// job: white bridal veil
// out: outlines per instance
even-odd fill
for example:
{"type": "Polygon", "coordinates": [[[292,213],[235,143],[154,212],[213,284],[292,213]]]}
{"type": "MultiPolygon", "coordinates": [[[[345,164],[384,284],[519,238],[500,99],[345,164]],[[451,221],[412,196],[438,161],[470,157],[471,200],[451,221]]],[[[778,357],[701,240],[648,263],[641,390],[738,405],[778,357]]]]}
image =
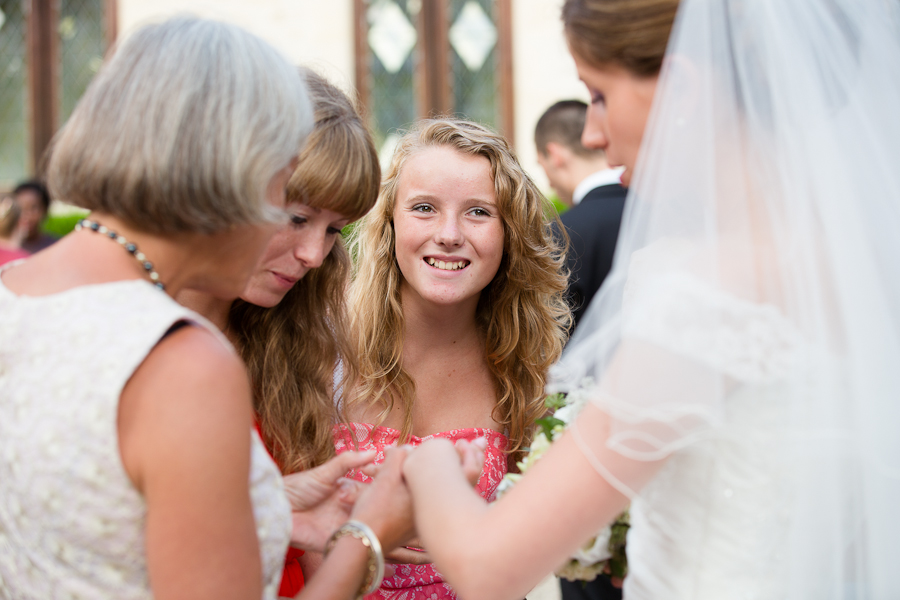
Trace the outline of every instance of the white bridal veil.
{"type": "MultiPolygon", "coordinates": [[[[900,483],[900,20],[897,0],[682,0],[628,201],[613,270],[585,316],[554,373],[552,388],[569,391],[596,381],[591,397],[613,420],[607,441],[578,431],[584,451],[603,443],[632,460],[655,460],[722,437],[745,441],[753,452],[776,454],[791,487],[780,500],[789,518],[780,560],[789,566],[784,597],[849,598],[900,598],[900,483]]],[[[640,494],[626,469],[614,473],[597,463],[604,475],[628,494],[640,494]]]]}

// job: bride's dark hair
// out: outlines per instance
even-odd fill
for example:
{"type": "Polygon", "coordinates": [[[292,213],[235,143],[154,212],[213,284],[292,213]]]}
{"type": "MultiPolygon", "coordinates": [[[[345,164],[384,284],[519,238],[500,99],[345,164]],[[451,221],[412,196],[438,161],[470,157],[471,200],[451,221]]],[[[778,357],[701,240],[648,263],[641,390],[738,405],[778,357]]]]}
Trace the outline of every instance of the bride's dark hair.
{"type": "Polygon", "coordinates": [[[599,66],[616,64],[639,76],[653,76],[659,73],[680,0],[566,0],[562,10],[562,17],[566,38],[572,52],[592,65],[599,66]]]}

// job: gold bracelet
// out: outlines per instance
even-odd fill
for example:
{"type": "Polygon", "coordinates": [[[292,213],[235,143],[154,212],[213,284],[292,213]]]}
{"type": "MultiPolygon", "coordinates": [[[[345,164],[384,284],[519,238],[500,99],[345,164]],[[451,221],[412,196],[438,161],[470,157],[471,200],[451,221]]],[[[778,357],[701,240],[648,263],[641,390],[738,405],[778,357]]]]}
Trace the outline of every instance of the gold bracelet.
{"type": "Polygon", "coordinates": [[[360,540],[368,548],[369,559],[367,563],[367,573],[357,597],[362,597],[377,590],[383,581],[385,563],[381,545],[377,537],[370,527],[358,520],[349,520],[331,535],[326,544],[324,553],[326,557],[338,539],[345,536],[350,535],[360,540]]]}

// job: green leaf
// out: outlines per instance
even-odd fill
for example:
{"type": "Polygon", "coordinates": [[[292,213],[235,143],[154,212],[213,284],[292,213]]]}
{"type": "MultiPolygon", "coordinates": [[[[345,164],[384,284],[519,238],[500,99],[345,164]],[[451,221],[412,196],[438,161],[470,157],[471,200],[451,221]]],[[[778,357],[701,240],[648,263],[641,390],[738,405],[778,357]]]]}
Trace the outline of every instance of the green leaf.
{"type": "Polygon", "coordinates": [[[556,410],[566,405],[565,394],[560,393],[550,395],[545,398],[545,406],[549,409],[556,410]]]}
{"type": "Polygon", "coordinates": [[[553,441],[554,437],[553,431],[556,426],[563,426],[565,425],[564,421],[551,416],[550,416],[539,419],[536,420],[536,424],[540,426],[544,434],[549,441],[553,441]]]}

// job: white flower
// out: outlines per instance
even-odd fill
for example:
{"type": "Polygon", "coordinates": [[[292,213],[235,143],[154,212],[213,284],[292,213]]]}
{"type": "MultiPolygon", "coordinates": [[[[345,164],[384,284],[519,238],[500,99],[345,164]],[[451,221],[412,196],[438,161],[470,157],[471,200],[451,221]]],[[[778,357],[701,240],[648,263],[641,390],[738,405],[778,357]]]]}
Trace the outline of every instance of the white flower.
{"type": "Polygon", "coordinates": [[[521,473],[524,473],[536,463],[550,447],[550,442],[543,432],[539,432],[535,436],[531,444],[530,452],[517,464],[521,473]]]}
{"type": "MultiPolygon", "coordinates": [[[[578,389],[571,391],[566,397],[566,404],[555,411],[553,417],[564,423],[555,425],[550,432],[550,440],[542,430],[535,435],[528,453],[518,464],[520,474],[509,473],[505,475],[497,489],[498,498],[511,488],[546,452],[551,445],[576,418],[590,400],[594,386],[592,379],[586,378],[578,389]]],[[[571,581],[580,580],[592,581],[605,569],[607,560],[612,556],[608,549],[611,535],[611,527],[606,527],[588,541],[584,546],[574,553],[570,559],[556,571],[557,575],[571,581]]]]}
{"type": "Polygon", "coordinates": [[[507,491],[513,487],[513,486],[522,476],[521,474],[513,473],[507,473],[502,479],[498,486],[496,494],[497,498],[501,496],[507,491]]]}
{"type": "Polygon", "coordinates": [[[611,527],[607,526],[581,548],[574,553],[571,558],[578,561],[584,566],[592,565],[601,561],[605,561],[612,557],[608,548],[611,535],[611,527]]]}
{"type": "Polygon", "coordinates": [[[586,566],[575,560],[570,560],[555,571],[556,576],[572,581],[582,580],[585,581],[593,581],[598,575],[602,573],[605,567],[605,563],[600,563],[592,565],[586,566]]]}

